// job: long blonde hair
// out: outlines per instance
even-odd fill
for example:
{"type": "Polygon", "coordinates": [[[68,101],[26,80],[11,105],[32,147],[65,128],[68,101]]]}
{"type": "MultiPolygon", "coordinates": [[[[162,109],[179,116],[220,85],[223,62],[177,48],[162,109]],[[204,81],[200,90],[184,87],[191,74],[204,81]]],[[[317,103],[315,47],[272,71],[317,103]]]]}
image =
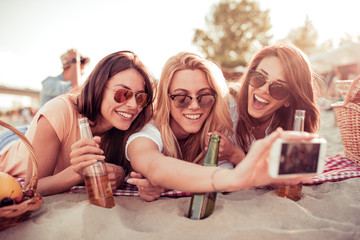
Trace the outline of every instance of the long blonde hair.
{"type": "Polygon", "coordinates": [[[195,54],[186,52],[181,52],[168,60],[165,64],[159,81],[155,100],[154,115],[154,124],[159,128],[163,142],[165,155],[191,162],[201,153],[205,146],[205,140],[208,132],[216,130],[225,134],[233,134],[232,125],[229,109],[229,89],[225,79],[220,69],[215,63],[205,59],[195,54]],[[207,118],[199,132],[190,135],[187,140],[182,151],[176,138],[170,126],[170,100],[168,93],[174,74],[178,71],[187,69],[193,70],[197,69],[203,71],[207,78],[209,84],[213,91],[217,94],[217,98],[208,118],[207,118]]]}

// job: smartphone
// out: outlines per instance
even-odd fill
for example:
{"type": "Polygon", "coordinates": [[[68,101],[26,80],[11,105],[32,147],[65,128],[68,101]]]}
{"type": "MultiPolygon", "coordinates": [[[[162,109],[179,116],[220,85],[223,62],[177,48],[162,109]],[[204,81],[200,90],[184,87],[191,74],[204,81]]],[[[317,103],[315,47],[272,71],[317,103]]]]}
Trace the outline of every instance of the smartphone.
{"type": "Polygon", "coordinates": [[[316,175],[321,174],[324,170],[325,159],[327,142],[324,138],[316,138],[310,141],[302,141],[298,142],[292,141],[286,141],[282,139],[277,139],[272,146],[270,151],[269,172],[270,177],[287,177],[293,175],[316,175]]]}

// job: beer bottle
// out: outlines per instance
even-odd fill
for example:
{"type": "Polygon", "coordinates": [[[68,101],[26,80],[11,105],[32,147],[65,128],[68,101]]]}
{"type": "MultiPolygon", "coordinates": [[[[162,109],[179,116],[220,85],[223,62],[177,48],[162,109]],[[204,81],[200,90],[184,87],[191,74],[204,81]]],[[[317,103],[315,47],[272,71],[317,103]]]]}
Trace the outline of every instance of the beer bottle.
{"type": "MultiPolygon", "coordinates": [[[[188,214],[188,218],[198,220],[205,218],[211,215],[213,211],[215,206],[215,202],[217,193],[215,192],[209,192],[207,193],[193,193],[191,200],[188,214]]],[[[206,166],[217,166],[218,160],[219,143],[220,139],[219,135],[215,134],[211,134],[210,141],[203,165],[206,166]]]]}
{"type": "MultiPolygon", "coordinates": [[[[288,198],[294,201],[297,201],[301,199],[302,193],[302,183],[300,183],[295,185],[291,185],[279,186],[277,190],[277,195],[284,198],[288,198]]],[[[303,132],[304,130],[305,116],[305,110],[297,110],[295,111],[294,120],[294,131],[299,131],[303,132]]]]}
{"type": "MultiPolygon", "coordinates": [[[[108,177],[106,166],[103,161],[97,161],[97,162],[83,169],[84,180],[87,192],[88,198],[91,204],[106,208],[111,208],[115,206],[114,198],[112,192],[111,186],[108,177]]],[[[79,126],[80,130],[81,138],[85,138],[92,139],[93,137],[87,118],[82,118],[78,120],[79,122],[79,126]]]]}

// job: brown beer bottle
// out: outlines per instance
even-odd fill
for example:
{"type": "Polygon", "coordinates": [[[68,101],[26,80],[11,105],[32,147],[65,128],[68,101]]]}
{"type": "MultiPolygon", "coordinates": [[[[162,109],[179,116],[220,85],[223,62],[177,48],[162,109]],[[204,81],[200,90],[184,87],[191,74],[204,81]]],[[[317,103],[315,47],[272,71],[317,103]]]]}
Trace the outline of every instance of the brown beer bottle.
{"type": "MultiPolygon", "coordinates": [[[[211,215],[214,209],[215,205],[216,198],[217,192],[209,192],[207,193],[193,193],[191,200],[188,214],[188,218],[198,220],[205,218],[211,215]]],[[[218,160],[219,143],[220,139],[219,135],[213,133],[210,138],[210,142],[208,148],[204,161],[204,166],[217,166],[218,160]]]]}
{"type": "MultiPolygon", "coordinates": [[[[105,163],[102,161],[97,161],[97,162],[83,169],[84,180],[87,192],[88,198],[91,204],[106,208],[111,208],[115,206],[114,198],[109,180],[105,163]]],[[[92,139],[93,137],[87,118],[82,118],[78,120],[79,122],[79,126],[80,130],[81,138],[85,138],[92,139]]]]}
{"type": "MultiPolygon", "coordinates": [[[[284,198],[288,198],[294,201],[297,201],[301,199],[302,193],[302,183],[300,183],[295,185],[291,185],[279,186],[276,193],[279,196],[284,198]]],[[[303,132],[304,130],[305,116],[305,110],[297,110],[295,111],[294,120],[294,131],[299,131],[303,132]]]]}

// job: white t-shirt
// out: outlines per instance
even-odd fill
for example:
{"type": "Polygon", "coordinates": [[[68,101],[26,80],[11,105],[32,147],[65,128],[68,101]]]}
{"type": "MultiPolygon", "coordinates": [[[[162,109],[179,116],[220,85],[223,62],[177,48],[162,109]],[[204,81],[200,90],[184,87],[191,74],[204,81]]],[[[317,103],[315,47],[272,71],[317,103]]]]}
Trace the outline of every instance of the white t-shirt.
{"type": "MultiPolygon", "coordinates": [[[[128,139],[126,145],[125,152],[126,158],[130,161],[127,151],[129,145],[131,141],[138,137],[144,137],[150,139],[157,145],[160,152],[163,152],[163,143],[159,129],[152,124],[153,123],[147,123],[143,128],[143,129],[138,132],[131,135],[128,139]]],[[[234,132],[233,136],[229,137],[235,145],[236,142],[235,139],[236,125],[238,120],[238,116],[237,105],[235,101],[231,96],[230,98],[229,105],[230,113],[233,124],[233,128],[234,132]]],[[[220,166],[226,168],[233,168],[233,164],[226,160],[222,160],[218,162],[218,166],[220,166]]]]}

